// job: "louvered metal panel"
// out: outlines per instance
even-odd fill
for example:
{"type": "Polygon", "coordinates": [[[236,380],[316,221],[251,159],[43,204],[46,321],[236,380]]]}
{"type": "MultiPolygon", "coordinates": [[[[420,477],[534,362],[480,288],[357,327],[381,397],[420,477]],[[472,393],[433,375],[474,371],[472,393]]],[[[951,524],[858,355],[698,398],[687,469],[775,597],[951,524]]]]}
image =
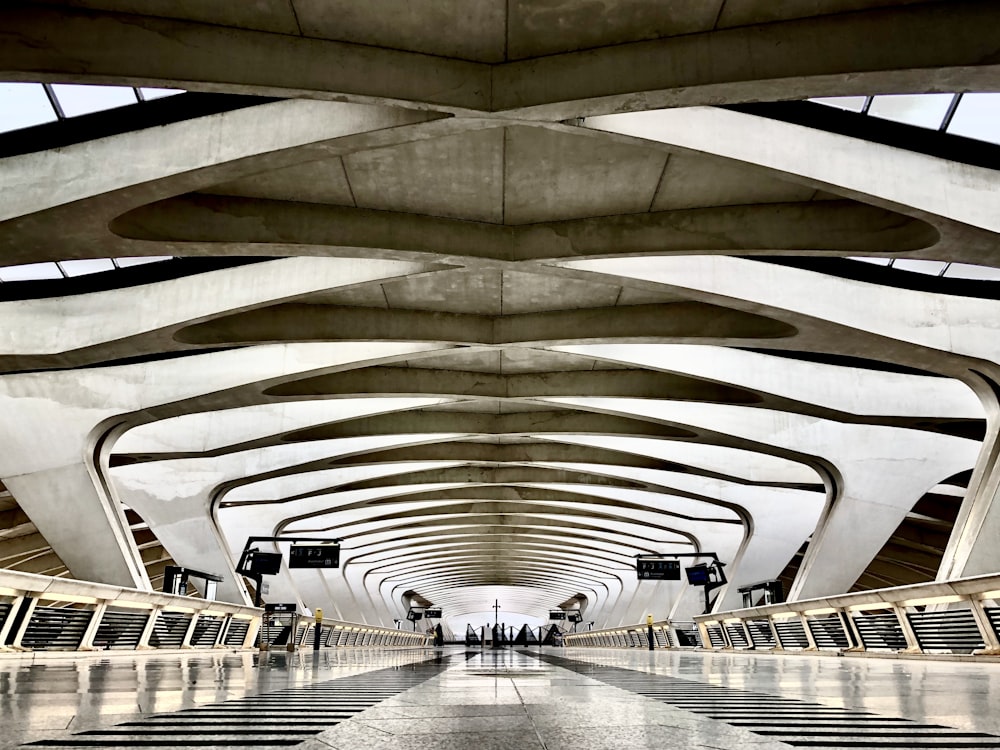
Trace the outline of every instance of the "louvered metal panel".
{"type": "Polygon", "coordinates": [[[775,621],[775,627],[782,647],[786,649],[804,649],[810,646],[804,627],[800,619],[796,618],[790,618],[788,619],[779,619],[775,621]]]}
{"type": "Polygon", "coordinates": [[[113,649],[135,649],[138,645],[151,613],[147,611],[124,611],[108,609],[104,614],[98,627],[93,643],[96,648],[113,649]]]}
{"type": "Polygon", "coordinates": [[[157,616],[150,639],[150,646],[157,648],[178,648],[182,646],[184,637],[190,624],[191,616],[187,614],[161,611],[157,616]]]}
{"type": "Polygon", "coordinates": [[[914,612],[907,615],[921,648],[925,650],[946,650],[954,652],[969,652],[976,649],[984,648],[985,644],[972,612],[968,610],[947,610],[938,612],[914,612]]]}
{"type": "Polygon", "coordinates": [[[765,620],[750,620],[746,622],[753,643],[756,648],[773,648],[777,645],[769,621],[765,620]]]}
{"type": "Polygon", "coordinates": [[[36,606],[21,642],[23,647],[39,650],[75,650],[80,644],[94,613],[90,610],[36,606]]]}
{"type": "Polygon", "coordinates": [[[654,630],[654,634],[655,646],[658,648],[666,648],[670,647],[669,634],[666,630],[660,627],[656,627],[654,630]]]}
{"type": "Polygon", "coordinates": [[[224,639],[225,646],[233,646],[237,647],[242,646],[245,642],[250,625],[250,621],[245,619],[238,619],[232,618],[224,639]]]}
{"type": "Polygon", "coordinates": [[[213,647],[217,642],[224,622],[224,618],[211,616],[200,616],[195,624],[190,643],[194,647],[213,647]]]}
{"type": "Polygon", "coordinates": [[[881,613],[879,614],[858,614],[854,616],[853,620],[865,648],[871,650],[882,650],[901,651],[909,647],[897,617],[894,613],[881,613]]]}
{"type": "Polygon", "coordinates": [[[726,632],[733,647],[737,649],[745,649],[750,647],[751,645],[746,636],[741,623],[730,623],[725,625],[726,632]]]}
{"type": "Polygon", "coordinates": [[[688,628],[675,628],[675,633],[679,647],[701,647],[702,645],[700,630],[696,627],[688,628]]]}
{"type": "MultiPolygon", "coordinates": [[[[1000,638],[1000,607],[985,607],[984,610],[987,616],[993,631],[1000,638]]],[[[0,617],[0,625],[2,625],[2,617],[0,617]]]]}
{"type": "Polygon", "coordinates": [[[827,650],[839,650],[849,648],[850,642],[842,621],[839,615],[834,613],[824,617],[808,618],[808,624],[817,648],[827,650]]]}
{"type": "Polygon", "coordinates": [[[710,625],[705,629],[707,629],[710,641],[711,647],[720,649],[727,647],[721,626],[715,625],[710,625]]]}

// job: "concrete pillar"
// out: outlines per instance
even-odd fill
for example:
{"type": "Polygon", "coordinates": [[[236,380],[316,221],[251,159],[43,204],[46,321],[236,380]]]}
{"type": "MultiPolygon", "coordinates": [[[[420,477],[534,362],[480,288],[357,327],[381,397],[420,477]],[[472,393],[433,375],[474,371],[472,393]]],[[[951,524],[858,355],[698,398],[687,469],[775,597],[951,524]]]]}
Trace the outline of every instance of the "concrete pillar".
{"type": "Polygon", "coordinates": [[[135,650],[143,650],[151,648],[149,644],[156,622],[163,607],[155,606],[150,611],[149,616],[146,622],[138,643],[135,650]]]}
{"type": "Polygon", "coordinates": [[[11,645],[14,650],[22,650],[22,640],[30,623],[34,611],[39,600],[34,596],[27,596],[28,605],[21,623],[11,645]]]}
{"type": "Polygon", "coordinates": [[[994,630],[987,614],[984,610],[983,601],[972,596],[969,601],[971,610],[975,618],[978,627],[984,639],[985,648],[976,653],[992,654],[990,655],[1000,654],[1000,640],[994,630]]]}
{"type": "Polygon", "coordinates": [[[108,607],[108,600],[100,600],[96,605],[92,615],[91,619],[79,645],[77,650],[84,651],[95,650],[93,642],[98,630],[101,621],[108,607]]]}
{"type": "Polygon", "coordinates": [[[891,606],[897,618],[908,646],[905,650],[905,653],[922,653],[922,649],[920,645],[915,632],[906,614],[905,608],[897,604],[893,603],[891,606]]]}

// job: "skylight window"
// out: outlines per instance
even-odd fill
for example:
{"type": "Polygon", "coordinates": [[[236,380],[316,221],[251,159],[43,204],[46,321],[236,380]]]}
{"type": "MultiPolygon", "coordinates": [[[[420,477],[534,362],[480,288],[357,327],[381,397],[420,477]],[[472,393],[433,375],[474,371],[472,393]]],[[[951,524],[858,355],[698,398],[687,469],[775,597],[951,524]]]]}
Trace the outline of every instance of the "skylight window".
{"type": "Polygon", "coordinates": [[[870,115],[929,129],[940,129],[954,98],[954,94],[922,94],[920,95],[891,95],[875,96],[867,110],[870,115]]]}
{"type": "Polygon", "coordinates": [[[115,264],[108,258],[90,259],[61,261],[57,263],[67,277],[72,277],[91,274],[115,269],[115,264]]]}
{"type": "Polygon", "coordinates": [[[72,117],[134,104],[138,102],[135,90],[130,87],[55,84],[51,87],[65,117],[72,117]]]}
{"type": "Polygon", "coordinates": [[[942,261],[902,258],[858,257],[853,257],[849,260],[890,267],[899,270],[948,278],[972,280],[1000,281],[1000,269],[987,266],[942,261]]]}
{"type": "Polygon", "coordinates": [[[146,257],[131,257],[67,260],[0,267],[0,282],[34,281],[69,278],[116,270],[117,269],[171,260],[174,256],[148,256],[146,257]]]}
{"type": "Polygon", "coordinates": [[[170,260],[173,256],[146,256],[144,257],[124,257],[115,259],[115,264],[120,268],[142,265],[161,261],[170,260]]]}
{"type": "Polygon", "coordinates": [[[57,117],[43,86],[35,83],[0,83],[0,133],[55,121],[57,117]]]}
{"type": "Polygon", "coordinates": [[[184,93],[184,91],[179,89],[157,88],[141,88],[138,89],[140,100],[148,101],[184,93]]]}
{"type": "Polygon", "coordinates": [[[828,97],[816,98],[809,100],[811,101],[855,112],[863,112],[868,104],[869,97],[863,96],[855,96],[851,97],[828,97]]]}
{"type": "Polygon", "coordinates": [[[956,94],[944,93],[940,94],[897,95],[881,95],[870,97],[825,97],[809,99],[812,102],[928,129],[943,131],[951,134],[1000,145],[1000,93],[972,93],[956,94]]]}
{"type": "Polygon", "coordinates": [[[147,88],[137,89],[130,87],[69,84],[52,84],[9,82],[0,82],[0,133],[8,132],[100,111],[105,111],[183,93],[181,89],[147,88]]]}
{"type": "Polygon", "coordinates": [[[891,266],[899,270],[910,271],[927,275],[941,275],[945,270],[948,264],[947,262],[912,259],[896,259],[891,266]]]}
{"type": "Polygon", "coordinates": [[[1000,144],[1000,94],[994,93],[963,94],[948,128],[948,132],[979,140],[1000,144]]]}
{"type": "Polygon", "coordinates": [[[44,262],[0,268],[0,281],[6,282],[27,281],[63,278],[63,274],[55,262],[44,262]]]}

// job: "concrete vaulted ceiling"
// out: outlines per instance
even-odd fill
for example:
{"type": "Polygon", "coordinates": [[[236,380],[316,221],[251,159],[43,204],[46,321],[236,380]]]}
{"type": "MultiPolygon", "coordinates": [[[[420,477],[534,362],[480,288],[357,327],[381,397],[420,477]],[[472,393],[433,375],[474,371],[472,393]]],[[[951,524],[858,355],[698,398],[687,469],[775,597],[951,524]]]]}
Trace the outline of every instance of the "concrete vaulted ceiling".
{"type": "Polygon", "coordinates": [[[700,611],[700,592],[675,583],[636,582],[636,554],[717,552],[733,581],[714,606],[738,606],[737,587],[781,575],[805,545],[789,594],[798,598],[847,591],[858,582],[921,501],[950,478],[974,469],[937,573],[954,576],[996,570],[995,455],[1000,314],[994,282],[953,282],[850,260],[859,257],[937,260],[1000,268],[996,146],[961,162],[926,148],[909,148],[907,126],[895,126],[899,143],[840,132],[850,115],[799,101],[809,125],[730,105],[860,94],[998,90],[995,3],[833,0],[816,3],[620,0],[603,4],[474,0],[369,4],[324,0],[223,3],[54,0],[3,5],[0,68],[4,80],[176,87],[192,92],[156,103],[163,121],[129,128],[127,111],[91,116],[85,135],[68,134],[0,158],[0,265],[111,257],[174,256],[110,284],[96,275],[71,287],[1,284],[0,478],[72,576],[142,587],[150,583],[122,508],[140,516],[178,564],[223,573],[222,596],[244,602],[249,593],[232,566],[249,535],[342,538],[341,572],[285,571],[270,584],[272,600],[292,599],[351,620],[390,625],[412,601],[439,604],[455,628],[499,599],[510,619],[543,617],[549,607],[582,606],[588,620],[610,625],[700,611]],[[184,109],[226,93],[260,97],[195,118],[184,109]]]}

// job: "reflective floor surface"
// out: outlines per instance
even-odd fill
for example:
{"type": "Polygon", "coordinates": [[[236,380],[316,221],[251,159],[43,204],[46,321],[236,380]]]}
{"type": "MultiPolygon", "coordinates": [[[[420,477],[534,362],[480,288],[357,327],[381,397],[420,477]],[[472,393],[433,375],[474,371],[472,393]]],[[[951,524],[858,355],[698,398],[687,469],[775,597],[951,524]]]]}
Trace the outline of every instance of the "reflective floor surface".
{"type": "Polygon", "coordinates": [[[184,655],[124,654],[108,656],[0,658],[0,750],[39,740],[63,747],[149,747],[112,725],[176,719],[173,712],[200,707],[200,717],[232,716],[224,712],[287,703],[291,712],[312,712],[286,722],[315,729],[334,725],[308,739],[277,731],[284,719],[272,718],[275,741],[219,734],[235,720],[206,718],[204,737],[195,745],[179,738],[169,747],[296,747],[311,750],[347,749],[498,750],[508,748],[550,750],[693,748],[775,750],[788,747],[917,748],[1000,748],[1000,664],[822,657],[592,649],[530,649],[515,650],[371,651],[364,650],[258,654],[192,652],[184,655]],[[310,707],[303,694],[351,696],[382,682],[396,684],[400,692],[375,690],[348,715],[310,707]],[[110,739],[76,733],[96,729],[109,730],[110,739]],[[379,676],[337,680],[390,668],[379,676]],[[392,679],[397,672],[410,674],[409,681],[392,679]]]}

